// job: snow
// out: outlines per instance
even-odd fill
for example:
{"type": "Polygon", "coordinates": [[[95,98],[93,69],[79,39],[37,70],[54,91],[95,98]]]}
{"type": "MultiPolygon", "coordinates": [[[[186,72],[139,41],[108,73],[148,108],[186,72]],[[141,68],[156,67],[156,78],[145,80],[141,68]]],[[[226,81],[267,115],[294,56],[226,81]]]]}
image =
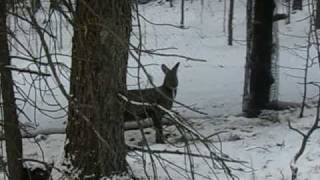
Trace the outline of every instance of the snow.
{"type": "MultiPolygon", "coordinates": [[[[172,57],[151,56],[146,54],[142,54],[142,63],[151,65],[146,67],[155,83],[160,86],[163,76],[159,64],[167,64],[170,68],[178,61],[182,62],[178,73],[179,83],[177,97],[178,101],[204,112],[209,115],[201,115],[177,105],[173,108],[189,120],[192,125],[205,137],[220,131],[219,138],[215,136],[208,139],[213,143],[234,159],[247,162],[245,167],[234,164],[231,165],[236,169],[232,172],[241,179],[258,179],[282,180],[291,179],[290,164],[301,143],[301,136],[289,129],[287,120],[291,122],[293,126],[306,132],[315,119],[315,107],[307,108],[304,118],[298,118],[299,109],[293,109],[269,114],[268,119],[256,118],[250,119],[240,116],[242,99],[245,55],[246,49],[245,43],[246,27],[245,14],[246,0],[235,1],[234,39],[235,38],[234,46],[227,46],[227,35],[222,31],[224,8],[223,2],[216,0],[205,0],[202,8],[199,0],[186,1],[185,14],[185,30],[164,25],[152,25],[142,20],[142,32],[144,47],[148,49],[154,49],[171,48],[160,53],[174,53],[207,60],[207,62],[200,62],[172,57]]],[[[300,102],[302,93],[302,80],[294,77],[303,75],[300,70],[288,69],[284,67],[304,68],[306,54],[302,46],[306,46],[306,35],[308,31],[307,20],[302,20],[309,14],[307,10],[292,14],[291,24],[279,21],[280,35],[280,87],[279,98],[283,100],[300,102]]],[[[65,135],[57,134],[46,136],[40,136],[34,139],[24,139],[24,154],[26,158],[43,159],[49,163],[54,162],[57,166],[63,152],[63,147],[65,143],[65,135]]],[[[299,170],[298,179],[318,180],[320,176],[320,131],[316,131],[308,142],[306,150],[297,163],[299,170]]],[[[178,1],[174,1],[174,7],[170,8],[168,3],[164,1],[153,1],[147,4],[139,6],[140,13],[151,22],[180,25],[180,9],[178,1]]],[[[154,131],[149,128],[144,130],[152,149],[182,150],[174,145],[181,145],[181,138],[175,127],[167,127],[168,140],[173,144],[154,144],[154,131]]],[[[62,117],[53,120],[38,112],[35,116],[39,121],[40,129],[48,129],[63,128],[65,119],[64,112],[59,112],[53,115],[62,117]]],[[[196,177],[201,180],[207,177],[226,179],[221,171],[214,172],[216,176],[210,170],[201,158],[196,158],[195,163],[196,177]]],[[[131,152],[127,159],[137,176],[145,177],[143,168],[143,162],[135,153],[131,152]]],[[[133,145],[141,145],[141,134],[137,131],[127,131],[126,136],[127,143],[133,145]]],[[[184,167],[186,159],[183,155],[162,154],[163,157],[171,160],[184,167]]],[[[319,81],[319,71],[315,65],[310,71],[310,80],[319,81]]],[[[63,42],[64,52],[70,52],[70,34],[66,35],[63,42]]],[[[129,88],[136,88],[136,79],[128,75],[129,88]]],[[[173,170],[169,169],[173,179],[182,179],[181,175],[173,170]]],[[[66,105],[66,101],[56,89],[57,98],[62,105],[66,105]]],[[[161,180],[168,179],[164,171],[159,168],[159,175],[161,180]]],[[[152,176],[152,169],[149,158],[147,158],[147,170],[152,176]]],[[[309,96],[313,97],[317,91],[313,88],[309,88],[309,96]]],[[[34,112],[31,107],[25,107],[26,112],[32,116],[34,112]]],[[[150,86],[144,76],[142,86],[150,86]]],[[[131,57],[129,61],[130,66],[137,66],[131,57]]],[[[136,69],[130,68],[129,74],[137,74],[136,69]]],[[[63,57],[62,61],[70,63],[69,57],[63,57]]],[[[138,41],[132,36],[131,41],[134,45],[138,41]]],[[[204,153],[205,149],[201,144],[197,144],[204,153]]],[[[48,102],[53,101],[52,97],[47,97],[48,102]]],[[[279,11],[284,11],[284,7],[280,7],[279,11]]],[[[134,33],[139,32],[134,28],[134,33]]],[[[315,54],[314,48],[311,54],[315,54]]],[[[55,84],[52,79],[50,83],[55,84]]]]}
{"type": "MultiPolygon", "coordinates": [[[[227,154],[237,160],[246,161],[248,169],[233,172],[241,179],[290,179],[290,162],[294,155],[297,151],[301,142],[301,138],[299,135],[288,128],[287,120],[291,120],[293,126],[305,131],[310,127],[314,120],[314,109],[312,108],[307,110],[306,114],[304,118],[297,118],[299,110],[290,110],[279,112],[278,117],[279,122],[275,123],[267,120],[258,118],[254,119],[250,119],[238,116],[231,116],[215,120],[211,119],[191,120],[195,128],[206,137],[214,132],[221,132],[220,137],[223,146],[222,150],[227,154]],[[250,168],[254,168],[252,172],[250,168]]],[[[320,175],[320,168],[319,161],[320,155],[319,151],[320,147],[320,131],[317,131],[310,140],[304,154],[298,162],[299,172],[299,179],[317,180],[320,175]]],[[[56,162],[60,157],[64,142],[65,135],[50,135],[48,138],[38,142],[42,149],[46,161],[51,162],[56,162]]],[[[25,151],[25,157],[32,158],[42,158],[41,151],[38,145],[34,144],[32,140],[24,139],[25,151]]],[[[128,161],[138,177],[144,177],[142,169],[143,163],[134,152],[128,156],[128,161]]],[[[195,164],[196,172],[215,179],[206,166],[205,162],[200,158],[196,158],[195,164]]],[[[141,139],[139,136],[140,132],[134,131],[130,131],[126,133],[126,139],[128,144],[138,144],[141,139]],[[136,136],[135,140],[129,139],[136,136]]],[[[183,167],[186,158],[182,155],[163,154],[162,157],[172,160],[183,167]]],[[[171,128],[168,131],[173,132],[168,139],[171,143],[179,145],[181,141],[179,139],[178,133],[171,128]]],[[[183,150],[168,144],[163,145],[157,144],[150,145],[152,149],[183,150]]],[[[151,143],[154,142],[154,134],[153,129],[145,129],[147,138],[151,143]]],[[[172,171],[172,177],[178,179],[182,179],[182,177],[172,171]]],[[[209,140],[219,145],[219,141],[215,137],[209,140]]],[[[161,179],[166,179],[164,173],[159,173],[161,179]]],[[[218,172],[218,176],[224,180],[222,172],[218,172]]],[[[151,174],[151,166],[148,162],[147,168],[151,174]]],[[[196,179],[206,179],[201,176],[196,179]]],[[[204,152],[205,148],[199,145],[204,152]]],[[[158,172],[162,172],[160,168],[158,172]]],[[[234,167],[242,168],[237,166],[234,167]]]]}

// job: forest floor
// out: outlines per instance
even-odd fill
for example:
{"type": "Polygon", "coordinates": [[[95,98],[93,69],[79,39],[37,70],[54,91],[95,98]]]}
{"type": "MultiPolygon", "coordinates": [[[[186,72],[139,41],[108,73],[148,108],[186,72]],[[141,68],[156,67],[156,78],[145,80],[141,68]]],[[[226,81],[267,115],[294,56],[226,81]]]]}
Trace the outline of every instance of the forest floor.
{"type": "MultiPolygon", "coordinates": [[[[232,163],[228,164],[236,170],[231,171],[240,179],[271,180],[287,180],[291,179],[290,163],[302,143],[302,137],[288,128],[288,121],[292,122],[292,126],[306,132],[312,125],[315,119],[315,108],[306,109],[305,117],[301,118],[297,118],[300,110],[294,109],[278,112],[271,112],[264,118],[254,118],[250,119],[239,116],[228,116],[215,119],[191,119],[190,121],[197,130],[206,137],[214,133],[221,132],[218,139],[216,135],[208,140],[218,147],[230,157],[240,161],[245,161],[245,166],[232,163]]],[[[41,160],[44,158],[46,162],[58,164],[62,154],[65,140],[65,135],[54,135],[46,136],[40,135],[33,139],[24,139],[25,158],[29,158],[41,160]]],[[[305,152],[298,161],[297,165],[299,169],[298,179],[313,180],[319,179],[320,175],[320,131],[316,131],[312,136],[308,142],[305,152]]],[[[154,131],[150,128],[145,129],[146,135],[151,149],[162,150],[183,151],[183,148],[176,148],[181,144],[181,137],[173,126],[165,128],[169,143],[165,144],[154,144],[154,131]]],[[[213,173],[215,173],[219,179],[226,179],[222,171],[218,171],[212,172],[207,166],[205,161],[200,158],[194,158],[195,173],[198,173],[202,176],[196,175],[196,179],[217,179],[213,173]]],[[[143,161],[134,153],[130,153],[127,159],[137,177],[145,177],[143,169],[143,161]]],[[[179,166],[183,167],[187,164],[185,156],[168,154],[163,153],[161,157],[179,166]]],[[[141,140],[140,131],[126,131],[126,138],[127,144],[138,145],[141,140]]],[[[171,175],[172,179],[182,179],[184,178],[172,169],[183,172],[174,166],[170,169],[170,164],[164,163],[171,175]]],[[[169,179],[161,167],[157,162],[159,179],[169,179]]],[[[206,150],[199,142],[190,140],[196,145],[191,145],[191,148],[198,147],[202,151],[206,150]]],[[[146,169],[152,177],[152,166],[148,159],[146,169]]]]}

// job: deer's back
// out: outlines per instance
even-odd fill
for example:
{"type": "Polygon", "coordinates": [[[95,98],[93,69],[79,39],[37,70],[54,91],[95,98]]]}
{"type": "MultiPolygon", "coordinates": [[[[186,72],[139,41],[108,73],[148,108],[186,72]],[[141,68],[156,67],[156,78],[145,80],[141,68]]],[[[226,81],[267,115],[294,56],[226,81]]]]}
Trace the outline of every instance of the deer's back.
{"type": "Polygon", "coordinates": [[[136,103],[126,103],[125,119],[131,121],[129,120],[134,120],[137,118],[145,118],[150,117],[153,113],[157,112],[159,114],[164,114],[155,105],[157,104],[162,106],[168,109],[171,109],[173,104],[171,99],[173,99],[173,93],[161,87],[158,88],[159,92],[154,88],[138,90],[130,90],[127,92],[127,96],[130,101],[134,101],[136,103]],[[143,105],[143,103],[147,103],[149,105],[143,105]]]}

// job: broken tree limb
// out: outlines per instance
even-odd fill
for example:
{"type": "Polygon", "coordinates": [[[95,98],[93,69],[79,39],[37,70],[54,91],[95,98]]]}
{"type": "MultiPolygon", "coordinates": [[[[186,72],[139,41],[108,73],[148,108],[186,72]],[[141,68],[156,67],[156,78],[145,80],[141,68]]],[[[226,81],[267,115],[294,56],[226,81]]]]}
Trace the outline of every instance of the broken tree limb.
{"type": "MultiPolygon", "coordinates": [[[[27,130],[22,130],[22,137],[25,138],[33,138],[39,135],[46,135],[61,134],[65,134],[65,128],[53,128],[39,129],[35,128],[35,129],[30,128],[27,130]]],[[[140,127],[136,121],[125,122],[124,129],[127,130],[136,130],[140,128],[148,128],[153,126],[153,123],[151,119],[144,119],[139,121],[140,127]]],[[[173,123],[166,119],[163,119],[162,121],[163,125],[173,125],[171,124],[173,123]]],[[[4,140],[5,138],[3,134],[0,135],[0,140],[4,140]]]]}

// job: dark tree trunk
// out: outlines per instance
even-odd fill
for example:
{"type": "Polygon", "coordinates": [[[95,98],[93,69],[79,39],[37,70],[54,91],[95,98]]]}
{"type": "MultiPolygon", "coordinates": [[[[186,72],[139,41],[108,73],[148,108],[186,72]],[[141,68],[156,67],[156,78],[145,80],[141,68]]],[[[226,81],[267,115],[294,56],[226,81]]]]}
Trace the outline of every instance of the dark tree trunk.
{"type": "Polygon", "coordinates": [[[315,23],[315,27],[316,29],[320,29],[320,0],[317,0],[316,3],[316,14],[315,23]]]}
{"type": "Polygon", "coordinates": [[[229,12],[228,27],[228,45],[230,45],[230,47],[233,43],[233,21],[234,5],[234,0],[230,0],[229,12]]]}
{"type": "Polygon", "coordinates": [[[252,47],[249,56],[249,60],[247,61],[247,65],[250,70],[249,90],[248,103],[244,110],[248,116],[257,116],[263,108],[265,108],[269,102],[270,96],[270,88],[273,82],[272,71],[271,73],[272,42],[273,20],[273,13],[275,5],[273,0],[264,1],[256,0],[254,4],[254,13],[252,35],[252,42],[247,43],[252,43],[252,47]]]}
{"type": "Polygon", "coordinates": [[[287,11],[288,19],[287,17],[287,22],[285,23],[290,24],[291,18],[291,0],[286,0],[287,11]]]}
{"type": "Polygon", "coordinates": [[[253,16],[253,1],[255,0],[249,0],[247,1],[246,14],[246,21],[247,19],[246,25],[247,31],[246,36],[247,34],[246,41],[247,41],[246,54],[245,72],[244,79],[244,88],[242,104],[242,111],[247,113],[250,100],[250,82],[251,70],[250,66],[251,62],[252,44],[253,28],[252,18],[253,16]]]}
{"type": "Polygon", "coordinates": [[[30,1],[31,5],[32,14],[35,15],[40,8],[42,7],[41,2],[41,0],[32,0],[30,1]]]}
{"type": "Polygon", "coordinates": [[[10,71],[4,66],[10,65],[10,61],[8,43],[7,35],[6,16],[6,0],[0,0],[0,55],[1,87],[3,104],[4,129],[5,133],[6,149],[8,165],[9,180],[21,180],[22,170],[22,161],[21,163],[22,155],[22,143],[21,132],[20,132],[16,106],[14,92],[12,75],[10,71]]]}
{"type": "Polygon", "coordinates": [[[303,0],[293,0],[292,9],[295,10],[302,10],[303,8],[303,0]]]}
{"type": "Polygon", "coordinates": [[[105,176],[126,172],[126,148],[124,140],[124,130],[123,109],[118,97],[118,93],[125,93],[126,89],[126,73],[131,25],[131,0],[82,0],[77,2],[76,7],[72,57],[71,85],[70,90],[71,98],[69,101],[69,116],[67,130],[67,139],[68,143],[65,147],[65,152],[66,158],[70,160],[71,166],[79,170],[79,179],[84,179],[84,177],[89,175],[96,179],[105,176]]]}
{"type": "Polygon", "coordinates": [[[184,6],[185,0],[181,0],[181,14],[180,27],[183,28],[184,28],[184,6]]]}

